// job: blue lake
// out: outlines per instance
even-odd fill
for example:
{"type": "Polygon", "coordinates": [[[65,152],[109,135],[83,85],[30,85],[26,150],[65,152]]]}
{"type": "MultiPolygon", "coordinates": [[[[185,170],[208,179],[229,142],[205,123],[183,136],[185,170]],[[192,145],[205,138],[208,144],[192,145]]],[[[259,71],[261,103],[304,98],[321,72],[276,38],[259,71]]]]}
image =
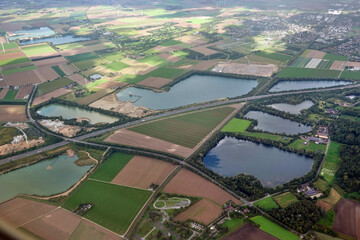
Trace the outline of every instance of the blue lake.
{"type": "Polygon", "coordinates": [[[172,86],[168,92],[155,92],[151,90],[133,87],[127,88],[121,91],[116,94],[120,102],[121,101],[132,101],[134,105],[148,107],[146,108],[157,110],[173,108],[191,104],[216,100],[222,98],[242,96],[248,93],[259,84],[254,80],[231,78],[216,76],[193,75],[188,78],[172,86]]]}
{"type": "Polygon", "coordinates": [[[225,137],[212,149],[204,156],[203,161],[204,165],[209,169],[225,177],[231,177],[242,173],[252,175],[260,180],[261,184],[267,187],[274,187],[280,184],[284,184],[294,178],[301,177],[310,171],[314,162],[312,158],[285,151],[278,148],[243,140],[239,140],[231,137],[225,137]]]}
{"type": "Polygon", "coordinates": [[[65,36],[55,37],[51,37],[37,38],[37,39],[21,41],[20,44],[21,45],[27,45],[41,43],[50,42],[54,45],[58,45],[63,44],[90,40],[90,38],[84,37],[75,37],[71,35],[67,35],[65,36]]]}
{"type": "Polygon", "coordinates": [[[15,35],[8,37],[9,41],[20,40],[31,38],[35,38],[46,37],[55,35],[55,32],[51,29],[48,27],[42,27],[38,29],[26,30],[15,31],[14,33],[15,35]]]}
{"type": "Polygon", "coordinates": [[[269,91],[269,92],[273,92],[290,91],[307,89],[322,88],[332,87],[346,85],[352,84],[352,82],[350,81],[330,80],[290,80],[288,81],[281,81],[274,85],[269,91]]]}

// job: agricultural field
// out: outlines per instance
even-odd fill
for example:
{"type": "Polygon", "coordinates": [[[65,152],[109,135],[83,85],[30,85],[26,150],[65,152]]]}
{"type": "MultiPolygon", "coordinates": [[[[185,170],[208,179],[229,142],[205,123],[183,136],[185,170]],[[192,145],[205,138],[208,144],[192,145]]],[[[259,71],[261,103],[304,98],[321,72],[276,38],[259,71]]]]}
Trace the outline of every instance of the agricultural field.
{"type": "Polygon", "coordinates": [[[26,57],[19,57],[15,58],[5,59],[0,60],[0,65],[1,67],[5,66],[18,64],[30,62],[30,60],[26,57]]]}
{"type": "Polygon", "coordinates": [[[70,56],[66,56],[66,60],[67,59],[71,62],[78,62],[88,60],[94,59],[99,57],[95,54],[91,52],[88,53],[86,53],[78,54],[70,56]]]}
{"type": "Polygon", "coordinates": [[[0,135],[1,137],[0,142],[0,146],[6,144],[10,143],[13,139],[13,137],[18,135],[22,134],[18,129],[10,127],[6,127],[0,126],[0,135]]]}
{"type": "Polygon", "coordinates": [[[262,57],[271,59],[282,62],[285,62],[291,59],[293,57],[285,54],[282,54],[274,52],[270,52],[260,51],[261,52],[256,52],[254,55],[262,57]]]}
{"type": "Polygon", "coordinates": [[[38,86],[36,94],[36,97],[44,95],[60,88],[62,88],[68,85],[73,83],[73,81],[67,78],[63,78],[52,81],[40,84],[38,86]]]}
{"type": "Polygon", "coordinates": [[[346,70],[342,72],[340,76],[340,78],[349,79],[351,79],[360,80],[360,72],[358,71],[346,71],[346,70]]]}
{"type": "Polygon", "coordinates": [[[265,198],[254,203],[254,205],[263,209],[266,211],[279,208],[279,207],[276,202],[271,198],[273,197],[268,197],[266,198],[265,198]]]}
{"type": "Polygon", "coordinates": [[[223,132],[227,132],[240,133],[245,132],[248,127],[250,126],[251,122],[252,121],[241,119],[234,118],[226,125],[225,125],[221,131],[223,132]]]}
{"type": "Polygon", "coordinates": [[[235,230],[241,226],[245,224],[245,219],[243,218],[239,218],[231,217],[231,220],[227,219],[226,219],[224,223],[221,224],[222,227],[227,227],[230,233],[231,232],[235,230]]]}
{"type": "Polygon", "coordinates": [[[247,224],[243,226],[232,232],[228,235],[221,239],[226,240],[236,240],[240,239],[255,240],[263,239],[270,240],[275,240],[280,239],[273,236],[266,232],[259,229],[253,225],[251,224],[247,224]]]}
{"type": "Polygon", "coordinates": [[[121,61],[115,62],[115,61],[113,62],[106,65],[105,64],[105,68],[106,68],[113,71],[119,71],[129,66],[130,65],[120,62],[121,61]]]}
{"type": "Polygon", "coordinates": [[[31,66],[21,67],[8,69],[1,72],[3,76],[4,75],[15,73],[24,72],[30,70],[36,69],[36,66],[32,65],[31,66]]]}
{"type": "Polygon", "coordinates": [[[241,135],[258,138],[264,139],[268,139],[271,140],[286,143],[290,143],[288,142],[292,141],[292,138],[278,135],[266,133],[252,132],[242,132],[241,135]]]}
{"type": "Polygon", "coordinates": [[[315,144],[315,143],[311,141],[307,142],[307,144],[303,143],[306,141],[302,139],[297,139],[288,146],[290,147],[299,150],[304,149],[307,151],[311,151],[317,153],[322,153],[324,154],[326,150],[326,145],[324,144],[315,144]]]}
{"type": "Polygon", "coordinates": [[[232,112],[235,110],[229,106],[220,108],[209,110],[193,113],[170,118],[163,120],[156,121],[128,129],[131,131],[149,136],[173,143],[184,147],[193,148],[232,112]]]}
{"type": "Polygon", "coordinates": [[[47,44],[42,44],[30,46],[23,47],[21,48],[24,53],[29,57],[37,56],[42,55],[49,55],[53,53],[56,53],[56,51],[46,43],[47,44]]]}
{"type": "Polygon", "coordinates": [[[339,157],[340,153],[340,144],[332,141],[331,140],[330,144],[324,163],[321,170],[320,175],[321,176],[331,185],[333,183],[335,175],[335,171],[337,170],[340,159],[339,157]]]}
{"type": "Polygon", "coordinates": [[[93,204],[94,207],[84,214],[84,217],[119,234],[124,234],[138,212],[151,195],[150,191],[141,190],[92,180],[88,180],[83,184],[64,202],[63,207],[71,211],[75,211],[79,206],[81,204],[85,202],[88,203],[93,204]]]}
{"type": "Polygon", "coordinates": [[[200,176],[186,169],[182,169],[178,174],[177,173],[173,179],[167,184],[163,190],[164,193],[174,194],[186,196],[192,196],[204,198],[211,200],[220,205],[222,205],[230,200],[231,200],[237,204],[240,204],[241,202],[228,193],[223,190],[219,187],[200,176]]]}
{"type": "Polygon", "coordinates": [[[101,164],[94,172],[90,177],[90,178],[103,181],[110,182],[113,180],[113,179],[126,165],[134,156],[133,155],[117,152],[113,152],[108,158],[104,160],[101,164]]]}
{"type": "Polygon", "coordinates": [[[293,203],[297,202],[298,200],[291,192],[287,192],[273,197],[273,198],[276,202],[281,208],[285,208],[293,203]]]}
{"type": "Polygon", "coordinates": [[[66,77],[66,73],[58,66],[52,66],[52,68],[62,79],[65,75],[66,77]]]}
{"type": "Polygon", "coordinates": [[[355,239],[359,239],[360,237],[360,226],[359,222],[360,216],[360,203],[356,201],[346,199],[342,199],[334,208],[335,215],[335,219],[334,224],[332,229],[336,232],[342,233],[355,239]]]}
{"type": "Polygon", "coordinates": [[[0,105],[0,122],[6,122],[10,121],[21,122],[27,121],[27,118],[25,112],[25,106],[23,105],[0,105]]]}
{"type": "Polygon", "coordinates": [[[252,217],[251,220],[252,221],[256,224],[258,224],[260,225],[260,229],[280,239],[281,240],[298,240],[299,238],[298,236],[293,233],[286,230],[280,226],[273,222],[262,216],[255,216],[257,217],[252,217]]]}
{"type": "Polygon", "coordinates": [[[320,69],[304,68],[300,68],[286,67],[278,76],[281,78],[338,78],[341,72],[341,71],[336,70],[320,69]]]}

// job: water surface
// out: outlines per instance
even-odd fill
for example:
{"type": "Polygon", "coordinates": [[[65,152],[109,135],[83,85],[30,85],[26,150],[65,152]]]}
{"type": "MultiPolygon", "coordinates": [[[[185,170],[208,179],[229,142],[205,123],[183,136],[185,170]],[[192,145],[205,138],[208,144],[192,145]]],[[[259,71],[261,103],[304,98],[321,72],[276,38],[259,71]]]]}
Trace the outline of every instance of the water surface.
{"type": "Polygon", "coordinates": [[[297,114],[297,115],[301,113],[301,111],[309,108],[313,106],[315,104],[311,101],[307,100],[299,104],[294,105],[285,103],[280,103],[269,105],[271,107],[275,109],[293,114],[297,114]]]}
{"type": "Polygon", "coordinates": [[[172,86],[169,91],[158,93],[151,90],[133,87],[124,89],[117,94],[119,101],[132,101],[134,105],[141,106],[156,110],[172,108],[197,103],[205,102],[220,99],[218,98],[237,97],[248,93],[259,84],[254,80],[231,78],[217,76],[213,76],[193,75],[188,78],[172,86]],[[129,93],[133,95],[132,97],[129,93]]]}
{"type": "Polygon", "coordinates": [[[253,128],[256,130],[260,130],[272,133],[280,134],[284,133],[288,135],[292,135],[296,134],[305,133],[311,131],[312,127],[307,125],[306,125],[293,121],[276,116],[268,114],[263,112],[257,111],[250,111],[244,116],[247,118],[254,119],[258,121],[258,125],[253,128]]]}
{"type": "Polygon", "coordinates": [[[90,119],[90,123],[92,124],[101,123],[111,123],[115,122],[119,119],[118,118],[111,116],[110,116],[97,112],[76,107],[72,106],[67,106],[59,104],[51,104],[40,108],[37,112],[38,114],[49,117],[55,117],[62,116],[63,119],[71,119],[75,118],[84,117],[90,119]]]}
{"type": "Polygon", "coordinates": [[[75,37],[71,35],[65,35],[67,36],[54,37],[50,37],[38,38],[31,40],[20,41],[20,45],[26,45],[35,44],[39,43],[50,42],[54,45],[57,45],[71,43],[75,42],[84,41],[90,40],[90,38],[84,37],[75,37]]]}
{"type": "Polygon", "coordinates": [[[278,148],[256,143],[249,141],[240,140],[229,137],[225,137],[211,150],[207,153],[203,159],[205,166],[209,169],[225,177],[231,177],[243,173],[254,176],[259,179],[262,184],[267,187],[274,187],[280,184],[284,184],[294,178],[303,176],[311,170],[313,163],[313,159],[302,155],[285,151],[278,148]]]}
{"type": "Polygon", "coordinates": [[[44,196],[48,196],[63,192],[67,190],[77,182],[85,175],[87,171],[91,169],[91,166],[78,167],[74,162],[79,158],[77,156],[71,157],[67,155],[62,155],[51,159],[42,161],[26,167],[18,169],[2,175],[0,175],[0,202],[7,200],[21,193],[24,194],[44,196]]]}
{"type": "Polygon", "coordinates": [[[329,80],[290,80],[288,81],[281,81],[274,85],[269,91],[270,92],[279,92],[284,91],[301,90],[306,89],[323,88],[339,86],[352,84],[352,82],[350,81],[329,80]]]}

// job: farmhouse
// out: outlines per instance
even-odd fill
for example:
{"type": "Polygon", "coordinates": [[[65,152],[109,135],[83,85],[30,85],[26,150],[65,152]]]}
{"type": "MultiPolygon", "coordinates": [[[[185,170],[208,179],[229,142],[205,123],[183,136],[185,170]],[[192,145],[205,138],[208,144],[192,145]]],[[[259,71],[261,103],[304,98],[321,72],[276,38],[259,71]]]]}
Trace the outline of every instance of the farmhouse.
{"type": "Polygon", "coordinates": [[[309,183],[305,183],[307,184],[302,184],[300,189],[297,190],[299,193],[302,192],[306,194],[308,196],[313,199],[313,198],[317,197],[318,198],[322,196],[323,194],[317,190],[315,188],[311,187],[309,183]]]}
{"type": "Polygon", "coordinates": [[[320,126],[317,130],[317,132],[315,136],[319,138],[326,139],[330,138],[329,137],[329,131],[328,127],[322,127],[320,126]]]}
{"type": "Polygon", "coordinates": [[[103,76],[99,74],[94,74],[90,76],[90,80],[94,81],[97,80],[101,79],[103,76]]]}

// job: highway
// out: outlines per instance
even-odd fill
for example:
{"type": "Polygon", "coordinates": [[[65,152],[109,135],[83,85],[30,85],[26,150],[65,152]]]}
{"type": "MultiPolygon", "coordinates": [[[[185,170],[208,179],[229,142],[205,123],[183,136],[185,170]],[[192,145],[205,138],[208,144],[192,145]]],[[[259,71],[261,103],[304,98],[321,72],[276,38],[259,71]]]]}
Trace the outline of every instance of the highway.
{"type": "MultiPolygon", "coordinates": [[[[278,96],[294,95],[310,93],[333,91],[338,90],[355,88],[360,86],[360,84],[353,84],[351,85],[342,86],[331,88],[317,89],[286,92],[277,93],[239,98],[224,101],[208,103],[182,109],[169,111],[152,116],[126,123],[122,124],[109,128],[96,131],[80,136],[73,138],[69,138],[60,136],[53,133],[45,130],[41,127],[40,129],[50,135],[56,136],[62,138],[64,141],[44,147],[31,151],[6,158],[0,160],[0,165],[5,164],[9,162],[18,160],[22,158],[30,156],[60,147],[72,142],[84,143],[88,144],[88,142],[84,142],[85,139],[94,137],[102,135],[108,132],[116,130],[133,126],[138,124],[155,120],[166,117],[169,117],[174,115],[191,111],[199,110],[204,108],[208,108],[215,107],[223,105],[255,100],[260,99],[278,96]]],[[[37,121],[33,119],[30,113],[30,104],[34,96],[35,91],[37,86],[35,86],[31,95],[27,109],[27,114],[30,120],[33,124],[38,125],[37,121]]]]}

